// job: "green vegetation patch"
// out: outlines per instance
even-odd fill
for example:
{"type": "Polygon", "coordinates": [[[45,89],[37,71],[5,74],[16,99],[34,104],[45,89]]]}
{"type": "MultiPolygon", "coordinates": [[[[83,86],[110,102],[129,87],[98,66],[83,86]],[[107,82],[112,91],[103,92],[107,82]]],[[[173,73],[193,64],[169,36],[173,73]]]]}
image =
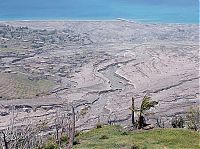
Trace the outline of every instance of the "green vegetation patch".
{"type": "Polygon", "coordinates": [[[7,99],[26,98],[32,98],[36,96],[41,95],[48,94],[51,89],[53,89],[54,85],[55,85],[53,81],[45,79],[33,80],[28,79],[28,76],[27,76],[23,74],[5,74],[1,73],[0,76],[0,93],[2,97],[7,99]]]}
{"type": "Polygon", "coordinates": [[[39,94],[47,94],[49,90],[51,90],[52,89],[54,85],[53,81],[52,81],[45,79],[33,80],[29,80],[27,76],[19,74],[15,75],[12,76],[13,81],[17,82],[16,83],[16,86],[15,86],[18,93],[18,94],[26,97],[26,96],[29,97],[37,96],[39,94]]]}
{"type": "Polygon", "coordinates": [[[105,126],[102,128],[98,129],[94,129],[88,132],[81,133],[78,137],[80,141],[80,144],[75,146],[75,148],[80,149],[114,149],[118,148],[129,149],[134,146],[136,146],[142,149],[199,149],[200,147],[199,143],[200,137],[199,133],[193,131],[182,129],[157,129],[146,131],[141,131],[129,132],[125,135],[123,135],[124,131],[122,127],[118,126],[105,126]],[[102,139],[102,136],[106,136],[106,139],[102,139]]]}

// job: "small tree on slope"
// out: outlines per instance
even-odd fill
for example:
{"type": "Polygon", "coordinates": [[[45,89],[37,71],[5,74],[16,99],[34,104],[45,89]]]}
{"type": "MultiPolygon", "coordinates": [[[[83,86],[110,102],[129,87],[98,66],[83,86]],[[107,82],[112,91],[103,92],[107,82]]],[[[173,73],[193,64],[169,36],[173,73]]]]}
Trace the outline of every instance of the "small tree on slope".
{"type": "Polygon", "coordinates": [[[142,100],[142,102],[139,108],[135,108],[134,105],[134,98],[132,98],[132,106],[131,110],[133,111],[132,114],[132,124],[138,128],[139,129],[143,128],[144,126],[145,128],[146,122],[145,124],[145,119],[144,117],[146,112],[157,105],[159,103],[157,102],[152,100],[151,97],[150,97],[146,95],[145,95],[142,100]],[[135,111],[138,115],[138,120],[136,124],[134,121],[134,113],[135,111]]]}

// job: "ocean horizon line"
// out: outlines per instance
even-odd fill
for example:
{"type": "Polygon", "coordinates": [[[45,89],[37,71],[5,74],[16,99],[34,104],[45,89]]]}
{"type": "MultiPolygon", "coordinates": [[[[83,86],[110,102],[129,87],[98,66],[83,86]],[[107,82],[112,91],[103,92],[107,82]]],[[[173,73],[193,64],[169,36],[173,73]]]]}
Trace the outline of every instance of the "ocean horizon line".
{"type": "Polygon", "coordinates": [[[199,4],[194,1],[190,2],[189,0],[185,1],[181,0],[170,0],[166,1],[150,0],[104,0],[100,1],[96,0],[84,0],[86,1],[78,0],[60,0],[59,2],[51,0],[43,0],[42,3],[38,0],[31,1],[21,0],[17,1],[7,0],[1,2],[0,16],[0,20],[6,21],[27,20],[70,20],[74,21],[76,20],[91,21],[95,21],[97,20],[102,21],[106,21],[115,20],[116,18],[120,18],[131,21],[144,23],[169,24],[199,24],[199,4]]]}
{"type": "Polygon", "coordinates": [[[182,23],[172,22],[153,21],[147,21],[151,19],[129,19],[123,18],[107,19],[51,19],[53,18],[49,19],[43,19],[45,18],[39,19],[39,18],[37,19],[0,19],[0,23],[9,22],[110,22],[123,21],[132,23],[145,24],[159,24],[159,25],[163,24],[167,25],[165,24],[184,25],[199,25],[199,21],[198,23],[194,22],[186,22],[182,23]]]}

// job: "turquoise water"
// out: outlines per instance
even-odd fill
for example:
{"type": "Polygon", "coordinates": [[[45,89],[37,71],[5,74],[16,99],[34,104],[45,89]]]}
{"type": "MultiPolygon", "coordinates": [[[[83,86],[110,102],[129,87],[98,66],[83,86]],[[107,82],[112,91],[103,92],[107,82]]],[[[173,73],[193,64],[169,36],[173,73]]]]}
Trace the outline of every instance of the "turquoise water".
{"type": "Polygon", "coordinates": [[[199,0],[0,0],[0,20],[49,20],[51,19],[58,20],[62,19],[67,20],[108,20],[112,19],[121,18],[138,21],[147,22],[173,23],[199,23],[199,0]]]}

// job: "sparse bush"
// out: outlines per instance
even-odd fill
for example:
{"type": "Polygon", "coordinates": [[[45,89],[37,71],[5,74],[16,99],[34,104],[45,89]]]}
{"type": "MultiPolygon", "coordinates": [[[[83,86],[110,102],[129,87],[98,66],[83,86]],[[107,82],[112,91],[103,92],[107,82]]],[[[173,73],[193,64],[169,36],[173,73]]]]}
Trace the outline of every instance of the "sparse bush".
{"type": "Polygon", "coordinates": [[[182,117],[180,116],[177,117],[176,115],[172,120],[171,124],[173,128],[184,128],[184,121],[182,117]]]}
{"type": "Polygon", "coordinates": [[[73,145],[81,144],[80,143],[80,142],[78,138],[74,138],[73,145]]]}
{"type": "Polygon", "coordinates": [[[109,137],[105,135],[103,135],[99,138],[102,139],[109,139],[109,137]]]}
{"type": "Polygon", "coordinates": [[[199,129],[199,125],[200,119],[199,121],[200,111],[198,107],[192,107],[194,108],[190,108],[190,109],[186,116],[187,120],[187,127],[190,129],[197,131],[199,129]]]}
{"type": "Polygon", "coordinates": [[[68,142],[68,137],[69,136],[65,135],[61,137],[60,140],[62,144],[67,144],[68,142]]]}
{"type": "Polygon", "coordinates": [[[82,133],[80,131],[76,131],[75,133],[75,137],[77,137],[82,133]]]}
{"type": "Polygon", "coordinates": [[[84,117],[87,113],[90,108],[91,107],[86,107],[80,110],[80,116],[84,117]]]}
{"type": "Polygon", "coordinates": [[[97,123],[96,126],[97,129],[102,128],[102,124],[101,123],[97,123]]]}
{"type": "Polygon", "coordinates": [[[96,128],[98,129],[103,127],[102,122],[101,124],[99,117],[98,119],[98,123],[97,121],[96,128]]]}
{"type": "Polygon", "coordinates": [[[157,127],[162,128],[166,127],[164,125],[164,120],[163,122],[161,118],[157,118],[156,121],[157,127]]]}
{"type": "Polygon", "coordinates": [[[136,145],[132,145],[131,148],[132,149],[138,149],[140,148],[136,145]]]}
{"type": "MultiPolygon", "coordinates": [[[[43,149],[43,147],[39,147],[41,146],[34,148],[35,149],[43,149]]],[[[1,147],[0,149],[2,149],[1,147]]]]}
{"type": "Polygon", "coordinates": [[[44,147],[44,149],[58,149],[58,145],[54,142],[53,141],[49,141],[44,147]]]}
{"type": "Polygon", "coordinates": [[[128,135],[128,132],[126,131],[122,131],[121,135],[128,135]]]}

